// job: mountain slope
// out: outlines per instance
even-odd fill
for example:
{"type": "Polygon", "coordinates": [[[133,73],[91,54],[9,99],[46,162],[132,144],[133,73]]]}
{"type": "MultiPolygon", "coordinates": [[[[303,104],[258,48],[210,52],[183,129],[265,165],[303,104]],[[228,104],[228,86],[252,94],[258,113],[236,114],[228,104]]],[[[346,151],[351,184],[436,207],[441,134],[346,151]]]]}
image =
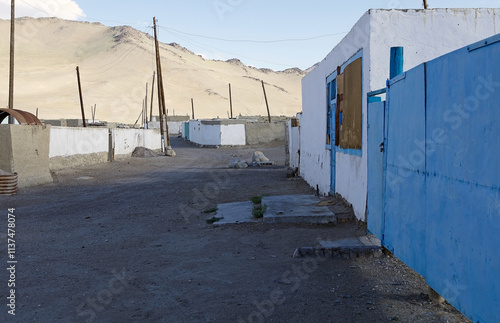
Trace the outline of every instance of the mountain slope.
{"type": "MultiPolygon", "coordinates": [[[[14,106],[18,109],[34,112],[38,107],[40,119],[81,118],[75,67],[79,65],[87,119],[90,115],[90,106],[97,104],[96,119],[128,123],[133,123],[139,115],[146,92],[146,83],[149,83],[148,96],[150,101],[153,72],[155,68],[154,42],[151,36],[127,26],[107,27],[102,24],[61,20],[56,18],[16,18],[15,89],[14,106]]],[[[246,66],[236,59],[225,62],[204,59],[177,44],[160,44],[166,102],[169,114],[184,115],[191,114],[191,98],[194,98],[196,118],[227,117],[229,106],[228,84],[231,83],[234,115],[266,115],[266,110],[260,81],[264,79],[272,115],[293,115],[301,110],[301,79],[305,73],[298,69],[291,69],[280,72],[246,66]]],[[[0,46],[0,106],[8,105],[9,49],[9,37],[3,37],[0,46]]],[[[10,21],[0,19],[0,34],[9,35],[10,21]]],[[[155,84],[154,115],[158,114],[155,84]]]]}

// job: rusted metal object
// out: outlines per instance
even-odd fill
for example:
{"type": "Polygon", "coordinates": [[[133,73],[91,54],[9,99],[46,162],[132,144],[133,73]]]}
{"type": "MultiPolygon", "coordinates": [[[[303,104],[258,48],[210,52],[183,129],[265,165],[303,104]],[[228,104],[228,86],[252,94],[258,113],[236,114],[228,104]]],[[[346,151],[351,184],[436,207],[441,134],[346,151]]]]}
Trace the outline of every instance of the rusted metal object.
{"type": "Polygon", "coordinates": [[[19,124],[26,125],[42,125],[42,124],[38,118],[34,115],[28,112],[20,110],[14,109],[8,109],[2,108],[4,109],[0,109],[0,124],[6,117],[7,119],[10,115],[11,116],[19,122],[19,124]]]}
{"type": "Polygon", "coordinates": [[[13,195],[17,194],[18,182],[18,176],[15,172],[15,174],[11,174],[0,170],[0,195],[13,195]]]}

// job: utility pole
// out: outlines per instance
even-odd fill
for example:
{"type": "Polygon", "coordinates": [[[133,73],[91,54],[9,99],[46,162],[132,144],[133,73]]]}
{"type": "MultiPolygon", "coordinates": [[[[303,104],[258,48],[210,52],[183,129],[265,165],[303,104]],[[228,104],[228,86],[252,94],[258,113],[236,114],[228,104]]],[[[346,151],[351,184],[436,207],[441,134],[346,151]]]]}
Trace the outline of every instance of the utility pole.
{"type": "Polygon", "coordinates": [[[78,66],[76,67],[78,84],[79,89],[79,93],[81,109],[83,125],[83,127],[86,127],[86,123],[85,116],[83,99],[81,85],[79,68],[78,66]]]}
{"type": "Polygon", "coordinates": [[[428,9],[428,7],[427,0],[423,0],[424,9],[428,9]]]}
{"type": "Polygon", "coordinates": [[[262,86],[264,94],[265,101],[268,115],[268,120],[270,124],[271,122],[271,117],[269,107],[268,101],[265,88],[264,82],[262,79],[261,83],[262,81],[262,86]]]}
{"type": "Polygon", "coordinates": [[[156,56],[158,84],[160,115],[162,137],[166,139],[167,148],[162,150],[168,155],[171,156],[175,156],[175,152],[172,149],[170,143],[170,138],[168,128],[167,116],[166,109],[165,98],[163,84],[161,64],[161,60],[159,48],[159,44],[157,34],[156,22],[156,18],[154,16],[153,20],[154,24],[154,31],[156,52],[156,56]]]}
{"type": "MultiPolygon", "coordinates": [[[[14,109],[14,102],[13,104],[14,99],[13,94],[14,96],[14,56],[15,52],[14,48],[15,28],[15,0],[11,0],[11,22],[10,45],[10,60],[9,83],[9,101],[8,105],[9,109],[14,109]]],[[[13,124],[14,120],[11,115],[9,118],[9,124],[13,124]]]]}
{"type": "Polygon", "coordinates": [[[229,92],[230,108],[230,119],[233,119],[233,113],[232,100],[232,96],[231,85],[229,82],[229,92]]]}
{"type": "Polygon", "coordinates": [[[147,116],[148,108],[148,83],[146,83],[146,93],[145,98],[144,109],[145,113],[144,114],[144,127],[145,129],[149,127],[147,127],[148,119],[148,114],[147,116]]]}
{"type": "Polygon", "coordinates": [[[154,95],[155,79],[155,71],[153,75],[152,88],[151,100],[150,115],[150,122],[152,121],[153,113],[153,107],[154,95]]]}
{"type": "Polygon", "coordinates": [[[195,119],[195,115],[194,102],[193,98],[191,98],[192,112],[192,117],[193,121],[195,119]]]}
{"type": "Polygon", "coordinates": [[[162,103],[161,88],[160,90],[161,85],[160,81],[161,69],[161,64],[159,58],[160,57],[158,40],[157,37],[156,18],[154,17],[153,19],[154,27],[155,49],[156,63],[158,75],[157,76],[158,80],[157,84],[158,88],[158,101],[159,109],[160,127],[160,131],[162,139],[162,150],[164,153],[165,149],[164,142],[165,138],[164,133],[164,116],[162,103]]]}

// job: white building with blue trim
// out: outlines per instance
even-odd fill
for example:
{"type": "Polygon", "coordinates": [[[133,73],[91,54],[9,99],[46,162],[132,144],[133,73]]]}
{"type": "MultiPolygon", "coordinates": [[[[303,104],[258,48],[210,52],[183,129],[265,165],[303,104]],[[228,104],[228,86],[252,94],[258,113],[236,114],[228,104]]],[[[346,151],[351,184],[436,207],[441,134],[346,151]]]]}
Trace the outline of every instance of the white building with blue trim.
{"type": "Polygon", "coordinates": [[[385,87],[389,75],[390,63],[390,48],[399,46],[404,48],[404,71],[459,48],[496,34],[500,32],[500,9],[441,9],[419,10],[384,10],[372,9],[365,13],[346,36],[302,81],[302,91],[303,109],[300,119],[300,174],[313,188],[318,188],[321,194],[338,193],[351,203],[357,218],[366,221],[367,190],[367,117],[368,93],[385,87]]]}

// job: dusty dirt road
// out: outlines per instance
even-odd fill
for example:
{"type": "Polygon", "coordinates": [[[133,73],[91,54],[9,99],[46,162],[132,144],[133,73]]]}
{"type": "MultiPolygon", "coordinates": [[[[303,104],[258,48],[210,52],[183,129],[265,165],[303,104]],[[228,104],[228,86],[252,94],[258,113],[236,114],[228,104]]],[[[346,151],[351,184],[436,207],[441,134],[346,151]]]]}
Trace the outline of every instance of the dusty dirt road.
{"type": "Polygon", "coordinates": [[[204,222],[210,216],[200,212],[219,203],[242,201],[259,194],[273,195],[315,193],[301,180],[285,179],[284,150],[280,144],[258,148],[279,164],[270,168],[227,169],[226,165],[233,155],[249,159],[256,147],[209,149],[198,148],[175,137],[172,144],[178,155],[174,158],[161,157],[142,159],[137,158],[55,173],[56,183],[23,190],[15,197],[0,196],[2,256],[2,265],[7,267],[7,208],[15,208],[16,224],[15,316],[8,315],[9,271],[3,270],[0,276],[2,306],[0,322],[351,322],[468,322],[449,305],[439,305],[429,301],[426,286],[422,279],[393,257],[351,260],[306,258],[298,259],[291,257],[296,247],[314,245],[317,240],[345,238],[364,234],[366,229],[352,222],[335,226],[250,224],[215,227],[204,222]]]}

